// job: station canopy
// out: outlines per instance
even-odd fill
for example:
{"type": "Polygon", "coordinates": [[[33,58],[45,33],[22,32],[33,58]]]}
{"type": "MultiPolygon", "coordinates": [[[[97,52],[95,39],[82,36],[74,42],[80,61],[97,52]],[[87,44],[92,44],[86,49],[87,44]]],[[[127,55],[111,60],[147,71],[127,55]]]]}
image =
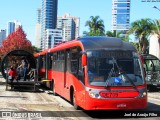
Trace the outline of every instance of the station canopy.
{"type": "Polygon", "coordinates": [[[21,62],[22,57],[23,57],[27,60],[30,65],[30,69],[31,68],[35,69],[36,67],[36,61],[32,53],[29,52],[25,50],[19,49],[15,49],[17,50],[13,50],[9,52],[5,55],[4,56],[1,61],[1,72],[3,77],[6,78],[6,72],[10,67],[11,65],[16,64],[20,64],[21,62]]]}

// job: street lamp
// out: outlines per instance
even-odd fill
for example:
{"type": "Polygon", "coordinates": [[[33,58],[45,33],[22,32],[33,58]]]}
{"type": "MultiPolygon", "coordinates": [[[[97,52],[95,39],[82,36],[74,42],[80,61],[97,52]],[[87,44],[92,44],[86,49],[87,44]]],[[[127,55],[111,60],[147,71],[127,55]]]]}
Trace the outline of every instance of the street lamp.
{"type": "Polygon", "coordinates": [[[158,7],[154,6],[152,7],[160,11],[160,9],[158,7]]]}

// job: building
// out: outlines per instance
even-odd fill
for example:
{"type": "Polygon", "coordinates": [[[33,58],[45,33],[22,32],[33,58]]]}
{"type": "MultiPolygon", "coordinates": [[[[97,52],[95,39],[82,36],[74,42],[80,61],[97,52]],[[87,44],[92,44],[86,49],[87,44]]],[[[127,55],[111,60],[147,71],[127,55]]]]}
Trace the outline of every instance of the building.
{"type": "Polygon", "coordinates": [[[130,19],[130,0],[112,0],[112,26],[111,30],[113,31],[116,30],[118,32],[123,31],[123,35],[125,35],[127,31],[128,29],[129,31],[130,19]]]}
{"type": "Polygon", "coordinates": [[[37,23],[41,24],[39,23],[41,23],[41,18],[42,14],[40,13],[42,13],[41,8],[38,8],[37,11],[37,23]]]}
{"type": "Polygon", "coordinates": [[[63,40],[62,35],[62,30],[54,29],[47,29],[46,32],[46,41],[47,41],[45,45],[46,45],[45,48],[52,48],[61,43],[62,43],[62,38],[63,40]]]}
{"type": "Polygon", "coordinates": [[[57,29],[61,29],[62,31],[63,40],[66,41],[72,40],[78,38],[79,36],[79,26],[80,18],[78,17],[70,16],[70,14],[65,14],[64,16],[60,17],[57,18],[57,29]]]}
{"type": "Polygon", "coordinates": [[[45,49],[47,48],[45,46],[48,46],[46,45],[47,43],[47,42],[45,38],[46,38],[46,30],[49,29],[56,29],[57,18],[57,14],[58,0],[42,0],[42,7],[41,11],[42,9],[41,19],[42,17],[41,22],[41,37],[42,35],[41,42],[41,46],[42,50],[45,49]]]}
{"type": "Polygon", "coordinates": [[[15,25],[15,32],[17,29],[18,28],[22,26],[21,23],[16,20],[14,21],[15,25]]]}
{"type": "Polygon", "coordinates": [[[36,23],[35,30],[35,45],[37,48],[41,48],[41,24],[40,23],[36,23]]]}
{"type": "Polygon", "coordinates": [[[7,28],[7,36],[13,32],[15,31],[15,23],[10,21],[9,23],[8,21],[7,28]]]}
{"type": "Polygon", "coordinates": [[[1,30],[0,33],[0,47],[2,45],[2,41],[6,38],[6,30],[1,30]]]}
{"type": "Polygon", "coordinates": [[[18,28],[21,26],[22,26],[21,23],[16,20],[14,21],[12,21],[8,22],[7,27],[7,36],[13,32],[18,28]]]}
{"type": "Polygon", "coordinates": [[[35,45],[37,48],[41,48],[41,10],[39,7],[37,10],[37,22],[35,28],[35,45]]]}
{"type": "Polygon", "coordinates": [[[151,54],[155,56],[160,59],[160,48],[157,35],[155,34],[150,37],[149,48],[149,54],[151,54]]]}

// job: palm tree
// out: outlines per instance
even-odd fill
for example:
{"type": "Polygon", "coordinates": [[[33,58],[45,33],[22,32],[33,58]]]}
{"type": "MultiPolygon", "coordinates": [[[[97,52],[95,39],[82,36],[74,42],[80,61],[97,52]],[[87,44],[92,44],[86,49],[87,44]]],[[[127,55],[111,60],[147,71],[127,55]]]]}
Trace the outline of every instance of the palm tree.
{"type": "Polygon", "coordinates": [[[106,32],[106,35],[110,37],[114,37],[122,39],[124,41],[128,42],[129,40],[129,38],[125,38],[123,35],[122,37],[123,31],[117,32],[115,29],[113,32],[109,31],[106,32]]]}
{"type": "Polygon", "coordinates": [[[139,49],[139,44],[136,42],[130,42],[135,48],[138,52],[139,49]]]}
{"type": "Polygon", "coordinates": [[[115,37],[120,38],[121,36],[119,35],[123,32],[117,32],[115,29],[113,32],[109,31],[106,32],[106,35],[110,37],[115,37]]]}
{"type": "Polygon", "coordinates": [[[152,32],[153,27],[153,23],[151,19],[147,18],[139,20],[138,20],[132,23],[131,22],[131,27],[127,33],[128,35],[133,34],[135,35],[136,39],[140,40],[139,41],[139,52],[144,53],[146,53],[146,50],[149,44],[148,39],[148,38],[152,32]]]}
{"type": "Polygon", "coordinates": [[[86,21],[85,27],[86,26],[88,26],[90,31],[88,33],[89,36],[100,36],[104,35],[104,30],[105,32],[104,28],[104,24],[103,20],[101,20],[99,16],[94,16],[96,17],[92,16],[89,18],[92,20],[86,21]]]}

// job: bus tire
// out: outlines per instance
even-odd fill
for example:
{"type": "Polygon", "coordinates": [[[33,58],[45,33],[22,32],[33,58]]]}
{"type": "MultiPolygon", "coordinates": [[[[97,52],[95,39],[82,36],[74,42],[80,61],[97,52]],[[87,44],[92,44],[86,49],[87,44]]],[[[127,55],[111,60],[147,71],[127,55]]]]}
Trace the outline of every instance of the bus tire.
{"type": "Polygon", "coordinates": [[[79,110],[80,108],[76,103],[75,93],[73,89],[71,92],[71,103],[75,109],[75,110],[79,110]]]}
{"type": "Polygon", "coordinates": [[[53,80],[53,95],[56,96],[57,96],[57,94],[55,88],[55,82],[53,80]]]}

